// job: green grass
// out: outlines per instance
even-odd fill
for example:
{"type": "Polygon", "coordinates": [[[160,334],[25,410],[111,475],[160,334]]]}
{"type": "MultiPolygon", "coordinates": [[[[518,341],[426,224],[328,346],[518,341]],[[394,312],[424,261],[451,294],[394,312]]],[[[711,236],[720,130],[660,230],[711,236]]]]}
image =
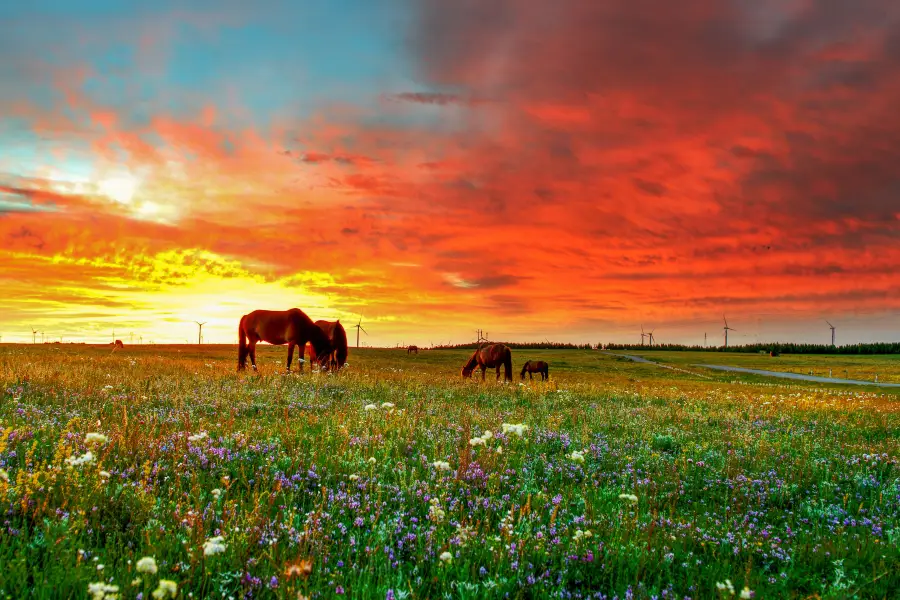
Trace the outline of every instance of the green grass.
{"type": "MultiPolygon", "coordinates": [[[[0,346],[0,464],[10,481],[0,481],[0,508],[5,516],[0,539],[0,598],[84,598],[91,583],[117,585],[120,598],[150,598],[162,578],[177,583],[179,598],[359,598],[732,597],[715,586],[729,578],[738,596],[745,586],[759,598],[889,598],[900,588],[900,514],[899,413],[896,396],[865,390],[770,380],[758,383],[698,370],[696,376],[588,351],[514,351],[515,384],[460,380],[459,371],[469,352],[353,350],[342,374],[282,374],[286,348],[259,347],[260,375],[235,373],[235,348],[145,346],[114,352],[104,346],[0,346]],[[539,356],[550,363],[550,382],[518,380],[522,362],[539,356]],[[204,542],[221,534],[224,552],[204,556],[204,542]],[[153,556],[159,572],[139,574],[137,560],[153,556]],[[65,461],[91,450],[94,461],[73,467],[65,461]],[[502,423],[529,425],[523,436],[503,432],[502,423]],[[495,434],[483,446],[469,443],[487,430],[495,434]],[[85,442],[90,431],[108,436],[105,442],[85,442]],[[434,461],[447,461],[450,471],[436,469],[434,461]]],[[[721,355],[703,354],[706,363],[721,364],[721,355]]]]}

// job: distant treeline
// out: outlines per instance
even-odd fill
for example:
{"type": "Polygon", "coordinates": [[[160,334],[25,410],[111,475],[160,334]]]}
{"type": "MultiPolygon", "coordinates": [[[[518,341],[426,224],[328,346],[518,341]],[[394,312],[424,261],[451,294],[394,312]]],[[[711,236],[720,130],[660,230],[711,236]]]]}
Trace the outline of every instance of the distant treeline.
{"type": "MultiPolygon", "coordinates": [[[[493,343],[502,343],[512,349],[552,349],[556,350],[563,349],[581,349],[590,350],[595,347],[588,343],[582,344],[577,344],[557,342],[546,342],[490,342],[493,343]]],[[[485,344],[486,343],[469,343],[465,344],[445,345],[436,346],[432,349],[469,349],[473,350],[485,344]]]]}
{"type": "Polygon", "coordinates": [[[838,354],[855,355],[900,354],[900,342],[892,343],[872,343],[835,346],[824,344],[764,343],[730,346],[691,346],[676,344],[656,344],[652,346],[636,344],[619,344],[611,343],[601,346],[608,350],[675,351],[710,352],[769,353],[773,351],[780,354],[838,354]]]}

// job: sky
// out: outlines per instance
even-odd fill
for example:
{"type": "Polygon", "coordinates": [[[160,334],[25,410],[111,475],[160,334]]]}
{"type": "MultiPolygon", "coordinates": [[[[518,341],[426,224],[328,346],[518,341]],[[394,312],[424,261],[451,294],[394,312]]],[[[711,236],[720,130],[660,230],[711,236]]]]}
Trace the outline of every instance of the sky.
{"type": "Polygon", "coordinates": [[[202,320],[205,342],[235,343],[240,316],[254,309],[301,308],[313,318],[363,324],[368,345],[472,342],[479,327],[493,339],[639,343],[641,325],[661,343],[722,343],[722,315],[728,315],[730,344],[772,340],[830,342],[827,320],[836,325],[838,343],[900,340],[900,4],[891,0],[491,0],[133,1],[0,1],[0,329],[3,342],[49,339],[171,343],[195,341],[202,320]]]}

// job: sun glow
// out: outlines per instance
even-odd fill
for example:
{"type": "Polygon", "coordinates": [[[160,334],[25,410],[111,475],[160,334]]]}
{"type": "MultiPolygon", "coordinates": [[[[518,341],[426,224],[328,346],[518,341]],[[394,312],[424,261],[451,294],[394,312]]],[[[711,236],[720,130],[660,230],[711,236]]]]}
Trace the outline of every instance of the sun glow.
{"type": "Polygon", "coordinates": [[[126,205],[131,203],[137,188],[137,182],[133,179],[129,177],[120,177],[116,178],[106,179],[100,182],[98,186],[98,191],[103,195],[115,201],[126,205]]]}

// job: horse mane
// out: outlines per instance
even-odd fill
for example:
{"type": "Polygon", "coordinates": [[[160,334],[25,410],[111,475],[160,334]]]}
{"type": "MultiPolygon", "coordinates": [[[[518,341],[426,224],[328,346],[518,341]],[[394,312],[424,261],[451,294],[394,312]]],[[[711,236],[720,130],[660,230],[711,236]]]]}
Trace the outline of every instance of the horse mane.
{"type": "Polygon", "coordinates": [[[464,371],[473,371],[477,363],[477,358],[479,350],[476,350],[468,361],[463,368],[464,371]]]}
{"type": "Polygon", "coordinates": [[[523,378],[524,376],[527,368],[531,361],[529,360],[524,363],[520,374],[523,378]]]}

